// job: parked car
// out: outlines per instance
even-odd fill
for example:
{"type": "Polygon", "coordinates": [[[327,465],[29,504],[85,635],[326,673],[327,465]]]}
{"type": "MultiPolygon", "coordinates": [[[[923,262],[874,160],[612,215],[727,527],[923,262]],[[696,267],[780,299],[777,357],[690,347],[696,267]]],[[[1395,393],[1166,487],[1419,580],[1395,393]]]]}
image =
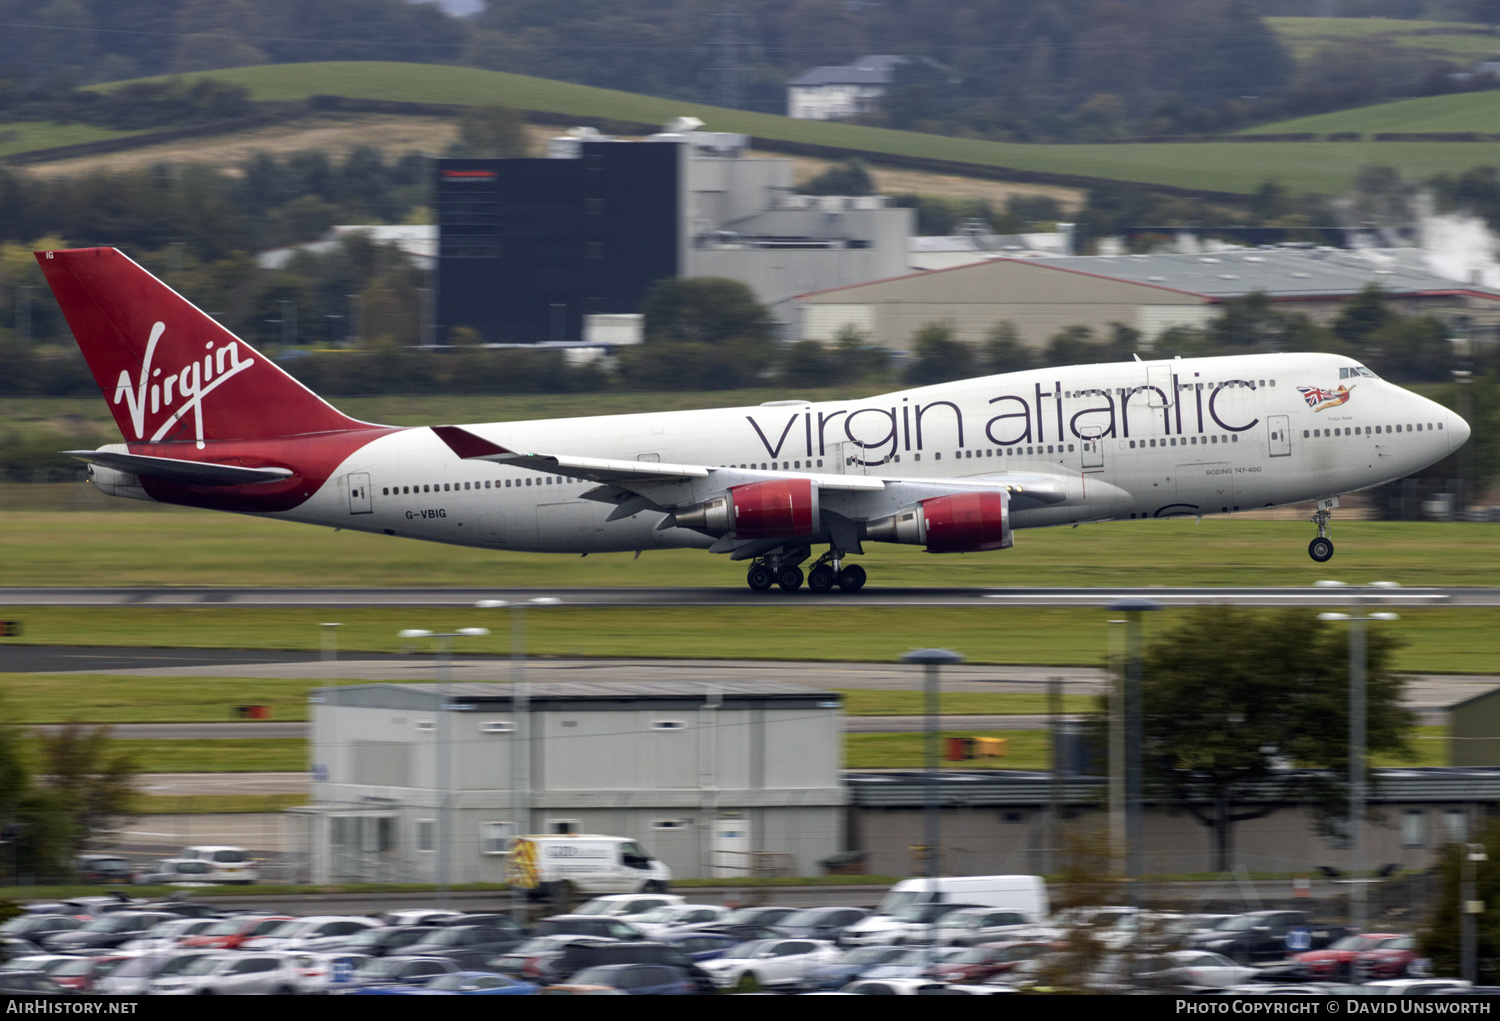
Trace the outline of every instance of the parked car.
{"type": "Polygon", "coordinates": [[[182,940],[206,930],[215,924],[216,918],[186,918],[178,917],[164,920],[158,923],[139,936],[121,945],[121,950],[145,952],[175,949],[181,945],[182,940]]]}
{"type": "Polygon", "coordinates": [[[287,920],[266,934],[244,941],[240,948],[248,950],[314,951],[337,948],[351,935],[365,929],[377,927],[379,923],[374,919],[362,916],[310,916],[287,920]]]}
{"type": "Polygon", "coordinates": [[[723,956],[699,965],[711,976],[717,988],[748,992],[758,991],[763,988],[795,988],[803,985],[808,974],[815,968],[837,961],[843,954],[832,942],[801,939],[772,939],[743,944],[728,951],[723,956]]]}
{"type": "Polygon", "coordinates": [[[619,940],[633,940],[644,939],[644,933],[628,923],[610,916],[576,915],[578,914],[552,916],[541,921],[534,927],[533,934],[538,936],[555,935],[585,935],[607,937],[619,940]]]}
{"type": "Polygon", "coordinates": [[[838,990],[861,977],[871,969],[895,960],[908,952],[906,948],[891,946],[871,946],[851,949],[832,962],[811,969],[805,976],[804,987],[815,990],[838,990]]]}
{"type": "Polygon", "coordinates": [[[294,920],[294,916],[275,914],[243,914],[220,919],[201,932],[186,938],[181,942],[184,948],[221,949],[238,949],[246,940],[267,934],[285,922],[294,920]]]}
{"type": "Polygon", "coordinates": [[[60,985],[50,977],[39,972],[15,971],[17,972],[0,972],[0,994],[19,996],[67,996],[71,991],[60,985]]]}
{"type": "Polygon", "coordinates": [[[82,881],[90,883],[131,883],[132,863],[126,858],[118,855],[94,853],[77,855],[74,861],[75,870],[82,881]]]}
{"type": "Polygon", "coordinates": [[[76,952],[112,949],[140,936],[157,923],[174,918],[163,913],[125,911],[96,916],[76,929],[50,933],[39,941],[46,949],[58,952],[76,952]]]}
{"type": "Polygon", "coordinates": [[[291,994],[298,991],[299,981],[295,955],[290,954],[247,951],[209,953],[190,962],[171,974],[160,974],[152,980],[150,990],[151,995],[187,994],[202,995],[291,994]]]}
{"type": "Polygon", "coordinates": [[[1293,956],[1299,977],[1314,980],[1351,981],[1354,976],[1355,962],[1362,952],[1374,950],[1384,945],[1410,938],[1397,934],[1362,934],[1345,936],[1322,949],[1303,952],[1293,956]]]}
{"type": "Polygon", "coordinates": [[[1189,948],[1220,953],[1240,964],[1248,964],[1254,961],[1280,960],[1288,956],[1287,937],[1294,930],[1307,929],[1310,949],[1320,949],[1351,933],[1343,926],[1313,926],[1303,911],[1266,910],[1246,913],[1228,918],[1214,929],[1194,934],[1189,941],[1189,948]]]}
{"type": "Polygon", "coordinates": [[[515,922],[506,919],[505,924],[455,925],[430,928],[426,929],[420,940],[409,945],[404,952],[409,955],[442,957],[450,960],[463,968],[479,968],[489,959],[512,949],[523,942],[526,934],[515,922]]]}
{"type": "Polygon", "coordinates": [[[700,992],[696,982],[685,972],[680,969],[660,964],[612,964],[586,968],[574,974],[566,984],[577,986],[601,986],[620,990],[631,995],[692,995],[700,992]]]}
{"type": "Polygon", "coordinates": [[[1430,977],[1431,964],[1423,955],[1414,936],[1405,936],[1398,939],[1384,942],[1379,946],[1361,952],[1354,961],[1353,974],[1357,981],[1430,977]]]}
{"type": "Polygon", "coordinates": [[[926,941],[931,938],[931,931],[942,918],[958,910],[984,906],[964,903],[930,902],[913,902],[899,909],[893,915],[872,915],[844,929],[839,940],[840,944],[854,946],[926,941]]]}
{"type": "Polygon", "coordinates": [[[539,989],[537,985],[520,981],[504,975],[487,972],[466,971],[440,975],[418,985],[401,985],[372,987],[358,992],[365,995],[529,995],[537,993],[539,989]]]}
{"type": "Polygon", "coordinates": [[[605,915],[622,918],[633,922],[648,913],[669,905],[681,905],[685,899],[679,895],[660,893],[641,894],[637,893],[600,895],[579,906],[570,914],[585,915],[605,915]]]}
{"type": "Polygon", "coordinates": [[[217,881],[226,883],[251,884],[259,879],[258,871],[244,848],[225,845],[196,845],[183,848],[177,858],[198,860],[208,862],[217,876],[217,881]]]}
{"type": "Polygon", "coordinates": [[[382,986],[414,985],[423,983],[439,975],[456,973],[463,970],[452,961],[440,958],[407,956],[370,958],[361,964],[348,983],[342,984],[337,991],[354,993],[382,986]]]}
{"type": "Polygon", "coordinates": [[[215,885],[220,881],[210,863],[194,859],[162,859],[136,871],[131,880],[135,885],[157,885],[202,886],[215,885]]]}
{"type": "Polygon", "coordinates": [[[825,906],[806,909],[783,917],[775,923],[775,927],[790,936],[833,941],[837,942],[845,929],[861,921],[871,913],[868,909],[856,907],[825,906]]]}
{"type": "Polygon", "coordinates": [[[55,932],[71,931],[82,926],[84,921],[72,915],[47,913],[43,914],[22,914],[9,919],[0,925],[0,936],[24,940],[31,943],[39,944],[41,938],[55,932]]]}
{"type": "Polygon", "coordinates": [[[628,920],[650,938],[658,938],[665,933],[684,926],[715,923],[728,914],[728,909],[718,905],[703,904],[677,903],[662,906],[638,915],[630,916],[628,920]]]}

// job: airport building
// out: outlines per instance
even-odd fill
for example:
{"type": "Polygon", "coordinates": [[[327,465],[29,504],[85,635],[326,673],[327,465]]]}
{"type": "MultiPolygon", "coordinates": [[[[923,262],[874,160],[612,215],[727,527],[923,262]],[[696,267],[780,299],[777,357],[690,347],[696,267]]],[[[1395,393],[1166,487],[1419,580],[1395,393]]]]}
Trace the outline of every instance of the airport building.
{"type": "Polygon", "coordinates": [[[485,342],[506,344],[620,342],[621,317],[639,314],[645,293],[655,281],[676,277],[726,277],[746,283],[779,321],[791,324],[797,294],[894,276],[907,272],[907,245],[914,226],[915,210],[889,207],[884,196],[805,196],[794,193],[792,160],[749,157],[746,135],[697,131],[665,132],[639,142],[617,141],[581,132],[554,140],[545,159],[436,159],[434,188],[439,226],[436,338],[445,344],[456,327],[473,328],[485,342]]]}
{"type": "Polygon", "coordinates": [[[449,875],[453,882],[502,882],[508,838],[519,833],[595,833],[636,838],[680,877],[818,874],[820,861],[844,849],[845,788],[841,776],[841,697],[783,681],[705,682],[548,682],[529,685],[529,711],[518,715],[510,684],[364,684],[318,689],[313,696],[313,805],[289,812],[300,873],[311,882],[433,880],[442,873],[440,828],[448,820],[449,875]],[[529,808],[518,827],[512,778],[517,754],[523,757],[529,808]]]}
{"type": "Polygon", "coordinates": [[[978,343],[999,323],[1010,322],[1026,344],[1041,349],[1055,333],[1072,326],[1085,326],[1104,336],[1116,322],[1140,331],[1148,340],[1174,326],[1200,326],[1217,317],[1221,302],[1261,291],[1285,310],[1325,322],[1338,315],[1341,304],[1375,283],[1404,315],[1434,315],[1457,333],[1477,340],[1500,341],[1500,291],[1475,283],[1459,283],[1422,266],[1420,249],[1355,252],[1326,248],[1285,248],[1239,249],[1207,254],[1160,254],[1039,258],[989,258],[967,265],[806,293],[797,299],[801,337],[828,342],[847,326],[861,330],[880,345],[898,351],[909,351],[913,335],[926,323],[949,321],[960,339],[978,343]]]}

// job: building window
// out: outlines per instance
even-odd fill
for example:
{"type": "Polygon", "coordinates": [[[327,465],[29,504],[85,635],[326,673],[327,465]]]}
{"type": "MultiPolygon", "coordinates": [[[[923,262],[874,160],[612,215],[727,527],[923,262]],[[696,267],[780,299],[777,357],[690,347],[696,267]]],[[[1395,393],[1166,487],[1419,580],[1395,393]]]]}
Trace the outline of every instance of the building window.
{"type": "Polygon", "coordinates": [[[577,819],[551,819],[546,821],[545,828],[546,833],[557,835],[576,835],[582,832],[582,821],[577,819]]]}
{"type": "Polygon", "coordinates": [[[1402,823],[1402,846],[1409,848],[1421,848],[1427,846],[1427,814],[1425,810],[1415,809],[1403,812],[1402,823]]]}
{"type": "Polygon", "coordinates": [[[432,852],[435,848],[435,821],[431,819],[418,819],[416,833],[417,845],[415,849],[419,852],[432,852]]]}
{"type": "Polygon", "coordinates": [[[1448,842],[1455,843],[1467,842],[1469,835],[1468,815],[1466,809],[1449,809],[1444,812],[1444,824],[1448,842]]]}
{"type": "Polygon", "coordinates": [[[506,854],[508,850],[508,844],[513,834],[513,824],[507,821],[481,822],[480,829],[480,853],[487,855],[497,855],[506,854]]]}
{"type": "Polygon", "coordinates": [[[650,828],[657,830],[678,830],[687,828],[690,824],[690,821],[686,819],[654,819],[649,822],[650,828]]]}

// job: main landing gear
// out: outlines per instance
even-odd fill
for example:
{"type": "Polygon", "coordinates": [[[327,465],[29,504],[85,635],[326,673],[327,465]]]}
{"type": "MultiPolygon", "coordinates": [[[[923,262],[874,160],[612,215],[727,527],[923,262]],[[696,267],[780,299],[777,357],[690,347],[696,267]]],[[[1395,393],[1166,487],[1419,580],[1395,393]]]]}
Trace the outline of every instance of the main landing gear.
{"type": "Polygon", "coordinates": [[[1320,503],[1319,508],[1309,520],[1318,526],[1318,537],[1311,541],[1308,548],[1309,555],[1315,562],[1324,563],[1332,558],[1334,551],[1334,545],[1328,537],[1328,523],[1331,517],[1331,510],[1320,503]]]}
{"type": "MultiPolygon", "coordinates": [[[[798,565],[810,554],[810,550],[805,547],[790,554],[756,559],[747,572],[747,585],[756,592],[768,591],[775,584],[784,591],[791,592],[800,588],[804,581],[804,574],[798,565]]],[[[805,580],[810,590],[819,594],[828,593],[836,589],[851,594],[860,591],[867,579],[866,571],[857,565],[842,566],[842,551],[831,549],[816,561],[806,574],[805,580]]]]}

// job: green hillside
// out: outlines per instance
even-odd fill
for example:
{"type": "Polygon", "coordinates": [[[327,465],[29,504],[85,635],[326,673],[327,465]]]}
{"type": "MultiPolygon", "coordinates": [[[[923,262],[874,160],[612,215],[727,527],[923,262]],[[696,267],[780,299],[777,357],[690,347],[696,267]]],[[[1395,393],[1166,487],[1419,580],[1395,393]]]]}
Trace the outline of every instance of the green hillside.
{"type": "Polygon", "coordinates": [[[62,124],[29,121],[4,124],[0,124],[0,157],[33,150],[117,138],[134,133],[80,124],[62,124]]]}
{"type": "MultiPolygon", "coordinates": [[[[529,77],[454,66],[359,62],[256,66],[201,73],[246,86],[257,100],[294,100],[322,93],[383,100],[475,104],[501,102],[525,109],[653,123],[684,114],[701,118],[710,129],[741,132],[766,138],[1046,172],[1246,194],[1273,177],[1293,191],[1344,192],[1361,166],[1378,163],[1395,166],[1414,177],[1461,171],[1480,164],[1500,164],[1500,143],[1231,143],[1036,145],[964,139],[851,125],[795,120],[780,116],[712,107],[529,77]]],[[[1440,98],[1445,101],[1494,99],[1489,93],[1440,98]]],[[[1402,130],[1382,127],[1321,130],[1402,130]]],[[[1409,130],[1458,130],[1427,127],[1409,130]]]]}
{"type": "Polygon", "coordinates": [[[1500,49],[1500,37],[1492,33],[1487,26],[1475,24],[1371,18],[1336,18],[1273,17],[1265,19],[1298,61],[1310,59],[1323,47],[1342,42],[1386,42],[1436,57],[1462,62],[1477,61],[1500,49]]]}
{"type": "Polygon", "coordinates": [[[1380,132],[1462,132],[1500,133],[1500,96],[1494,90],[1417,98],[1304,117],[1249,129],[1245,133],[1290,132],[1358,132],[1369,134],[1380,132]]]}

